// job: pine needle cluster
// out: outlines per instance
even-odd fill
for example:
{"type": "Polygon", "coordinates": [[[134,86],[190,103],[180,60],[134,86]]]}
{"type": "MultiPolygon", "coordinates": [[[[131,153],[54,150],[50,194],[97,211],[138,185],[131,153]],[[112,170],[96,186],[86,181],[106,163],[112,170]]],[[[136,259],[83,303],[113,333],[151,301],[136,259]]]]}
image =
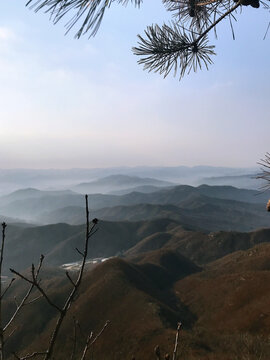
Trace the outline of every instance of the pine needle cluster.
{"type": "MultiPolygon", "coordinates": [[[[208,69],[209,65],[213,63],[212,57],[215,55],[214,46],[209,44],[209,34],[212,30],[217,35],[216,27],[223,19],[228,18],[231,29],[233,38],[234,34],[233,23],[240,12],[242,6],[250,6],[256,9],[261,6],[269,12],[270,8],[269,0],[161,0],[166,8],[172,15],[172,20],[169,24],[157,25],[150,25],[145,31],[144,35],[138,35],[138,45],[133,48],[133,53],[141,58],[137,62],[143,65],[145,70],[158,72],[165,77],[172,71],[175,75],[179,74],[179,78],[182,78],[185,74],[203,67],[208,69]]],[[[75,37],[79,38],[86,33],[90,36],[94,36],[97,32],[107,9],[114,3],[125,5],[129,3],[134,4],[137,8],[142,4],[142,0],[29,0],[26,4],[37,11],[42,10],[49,13],[54,23],[58,22],[63,18],[69,16],[66,27],[68,33],[73,27],[78,26],[75,37]]],[[[270,21],[267,30],[267,32],[270,26],[270,21]]]]}

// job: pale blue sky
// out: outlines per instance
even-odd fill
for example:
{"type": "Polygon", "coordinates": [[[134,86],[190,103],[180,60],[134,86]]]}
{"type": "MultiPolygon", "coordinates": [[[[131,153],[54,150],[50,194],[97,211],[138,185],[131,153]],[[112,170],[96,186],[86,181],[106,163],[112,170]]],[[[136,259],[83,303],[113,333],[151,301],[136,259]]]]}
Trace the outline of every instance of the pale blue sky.
{"type": "Polygon", "coordinates": [[[0,7],[0,167],[54,168],[153,165],[189,165],[254,166],[266,151],[270,151],[270,112],[269,108],[270,82],[269,58],[270,54],[270,33],[266,40],[262,41],[269,19],[269,13],[263,10],[244,8],[235,27],[237,40],[233,41],[227,22],[218,29],[219,39],[215,41],[217,55],[209,71],[204,71],[189,75],[180,82],[170,74],[165,80],[159,74],[143,72],[130,48],[136,44],[136,35],[143,32],[146,26],[155,23],[162,24],[168,14],[160,2],[152,0],[145,1],[140,10],[131,5],[124,7],[114,4],[107,13],[104,21],[96,37],[89,39],[85,36],[79,40],[73,39],[74,31],[65,36],[64,21],[55,26],[48,19],[48,15],[37,14],[24,7],[23,1],[2,0],[0,7]]]}

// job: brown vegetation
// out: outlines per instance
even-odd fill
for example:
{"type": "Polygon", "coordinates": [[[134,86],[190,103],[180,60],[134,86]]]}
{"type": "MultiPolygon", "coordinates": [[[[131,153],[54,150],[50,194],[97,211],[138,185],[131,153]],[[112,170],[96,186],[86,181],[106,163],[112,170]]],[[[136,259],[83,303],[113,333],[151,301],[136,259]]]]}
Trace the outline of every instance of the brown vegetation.
{"type": "MultiPolygon", "coordinates": [[[[105,321],[110,318],[111,324],[104,335],[100,337],[92,350],[96,359],[132,359],[130,358],[149,360],[154,358],[153,350],[158,343],[163,357],[168,352],[172,357],[177,322],[181,320],[183,325],[179,341],[179,359],[221,360],[270,359],[270,346],[268,338],[270,326],[269,308],[270,302],[270,244],[261,244],[247,250],[235,252],[205,266],[204,271],[175,251],[163,249],[145,253],[127,260],[114,258],[99,265],[87,273],[76,302],[70,311],[69,317],[65,321],[59,338],[60,344],[57,349],[57,360],[67,359],[72,349],[72,337],[71,330],[74,316],[80,324],[81,337],[77,345],[77,349],[82,349],[87,335],[93,329],[102,329],[105,321]]],[[[15,343],[27,352],[46,343],[56,313],[42,300],[25,309],[17,323],[24,323],[24,328],[19,328],[9,345],[11,349],[15,343]]],[[[61,302],[70,285],[59,271],[52,281],[47,279],[45,283],[49,293],[55,301],[61,302]]]]}

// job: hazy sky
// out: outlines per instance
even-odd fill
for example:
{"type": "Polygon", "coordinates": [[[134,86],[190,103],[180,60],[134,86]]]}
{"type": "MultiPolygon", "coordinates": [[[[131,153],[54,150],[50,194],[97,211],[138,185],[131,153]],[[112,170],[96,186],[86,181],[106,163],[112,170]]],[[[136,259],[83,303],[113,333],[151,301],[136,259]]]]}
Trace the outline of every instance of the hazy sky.
{"type": "Polygon", "coordinates": [[[89,40],[86,36],[78,40],[74,40],[74,31],[65,36],[64,21],[54,26],[47,15],[37,14],[25,7],[22,0],[2,0],[0,6],[0,168],[53,168],[152,165],[189,165],[254,166],[266,151],[270,151],[270,71],[269,67],[270,49],[270,34],[263,42],[263,37],[269,21],[269,13],[260,9],[244,8],[235,27],[237,39],[233,42],[228,22],[218,29],[219,40],[214,40],[217,54],[209,71],[203,71],[187,76],[181,81],[171,75],[164,80],[160,75],[147,73],[136,63],[137,59],[131,52],[131,47],[136,45],[136,35],[143,32],[147,25],[154,23],[162,24],[168,15],[164,9],[161,1],[145,0],[140,10],[131,5],[124,7],[116,3],[110,8],[96,37],[89,40]]]}

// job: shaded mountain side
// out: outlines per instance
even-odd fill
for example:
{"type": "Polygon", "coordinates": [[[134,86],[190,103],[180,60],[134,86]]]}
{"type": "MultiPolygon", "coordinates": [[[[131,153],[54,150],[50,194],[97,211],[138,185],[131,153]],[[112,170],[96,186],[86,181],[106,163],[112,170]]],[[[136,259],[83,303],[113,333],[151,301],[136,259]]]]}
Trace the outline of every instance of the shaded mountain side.
{"type": "Polygon", "coordinates": [[[167,249],[161,249],[157,250],[151,251],[142,254],[136,257],[130,258],[131,261],[135,263],[140,265],[143,270],[151,280],[160,285],[159,286],[167,287],[170,283],[194,273],[201,271],[201,268],[187,258],[182,255],[176,251],[174,251],[167,249]]]}
{"type": "MultiPolygon", "coordinates": [[[[135,221],[150,220],[164,218],[168,218],[196,229],[202,229],[214,231],[221,230],[225,230],[250,231],[262,227],[267,227],[269,224],[269,217],[263,206],[256,204],[250,204],[225,200],[220,200],[201,197],[193,194],[187,201],[183,201],[181,208],[175,205],[141,204],[129,206],[119,206],[93,210],[91,212],[92,216],[109,221],[135,221]]],[[[65,222],[71,224],[82,224],[85,220],[84,208],[80,207],[65,207],[65,208],[43,213],[37,217],[37,220],[44,223],[52,223],[65,222]]]]}
{"type": "MultiPolygon", "coordinates": [[[[130,257],[161,248],[175,250],[187,257],[197,264],[205,264],[238,250],[244,250],[263,242],[269,242],[270,236],[270,229],[264,229],[249,233],[233,232],[210,232],[194,231],[191,227],[181,225],[177,222],[170,219],[159,219],[150,221],[130,222],[114,222],[100,221],[97,233],[91,238],[88,255],[92,258],[120,255],[130,257]]],[[[72,226],[65,224],[54,224],[56,225],[37,226],[28,228],[9,225],[6,230],[6,244],[4,268],[6,272],[10,266],[15,267],[20,270],[26,268],[32,263],[37,263],[41,253],[45,255],[47,264],[60,265],[80,260],[80,255],[75,249],[81,249],[85,235],[85,225],[72,226]]]]}
{"type": "Polygon", "coordinates": [[[131,206],[121,206],[103,209],[94,211],[95,216],[104,220],[115,221],[125,220],[129,221],[150,220],[160,218],[168,218],[194,228],[214,231],[221,230],[227,230],[249,231],[254,230],[260,227],[267,227],[269,224],[269,217],[265,210],[262,206],[240,203],[230,203],[219,200],[219,204],[214,204],[196,199],[196,201],[188,201],[188,204],[184,204],[182,208],[172,205],[157,205],[143,204],[131,206]]]}
{"type": "MultiPolygon", "coordinates": [[[[186,306],[180,303],[175,296],[172,296],[170,287],[162,287],[145,273],[143,266],[132,264],[120,259],[112,259],[98,266],[86,275],[78,297],[75,304],[71,308],[69,316],[64,324],[60,337],[60,345],[58,349],[57,360],[67,359],[72,349],[72,341],[68,341],[73,322],[72,318],[74,315],[79,322],[82,333],[88,334],[93,330],[97,331],[102,328],[106,320],[110,320],[111,324],[104,335],[95,345],[95,356],[101,359],[131,358],[133,353],[143,359],[151,359],[156,341],[166,345],[168,351],[172,348],[175,323],[178,319],[185,319],[186,328],[191,327],[196,319],[186,306]]],[[[32,307],[28,307],[26,313],[22,313],[18,323],[26,325],[19,328],[9,345],[9,350],[17,346],[22,350],[30,352],[45,346],[52,324],[50,320],[55,317],[55,313],[41,300],[32,307]],[[30,322],[27,319],[37,313],[37,318],[30,322]],[[45,326],[45,318],[50,322],[45,326]],[[37,326],[39,331],[35,331],[37,326]]],[[[57,277],[53,287],[49,283],[45,284],[51,297],[60,304],[62,300],[58,289],[62,286],[62,294],[67,291],[68,283],[57,277]]],[[[83,335],[78,340],[78,348],[82,349],[83,335]]],[[[167,274],[164,264],[159,270],[167,274]]]]}
{"type": "MultiPolygon", "coordinates": [[[[5,261],[4,266],[6,270],[11,266],[20,270],[27,267],[32,263],[37,263],[41,253],[45,255],[47,263],[55,265],[59,265],[80,260],[80,254],[75,250],[76,246],[79,250],[84,242],[85,232],[85,225],[72,226],[65,224],[56,224],[54,225],[39,226],[28,228],[24,228],[11,225],[7,227],[6,234],[6,238],[5,261]]],[[[169,219],[163,219],[159,221],[130,222],[100,222],[98,231],[91,239],[89,249],[89,253],[92,258],[113,256],[128,249],[144,238],[156,231],[166,231],[172,227],[179,225],[169,219]]]]}

